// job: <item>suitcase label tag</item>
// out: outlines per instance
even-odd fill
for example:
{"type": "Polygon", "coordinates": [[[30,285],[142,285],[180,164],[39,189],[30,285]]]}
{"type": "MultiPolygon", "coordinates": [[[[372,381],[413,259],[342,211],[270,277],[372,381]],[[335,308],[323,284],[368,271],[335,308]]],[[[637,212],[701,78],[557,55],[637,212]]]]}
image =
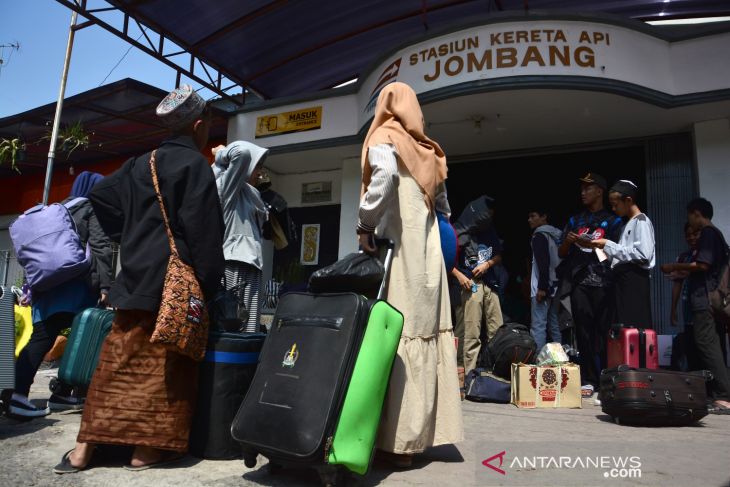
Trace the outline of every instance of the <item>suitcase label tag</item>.
{"type": "Polygon", "coordinates": [[[286,352],[282,364],[283,367],[293,368],[298,358],[299,354],[296,343],[294,343],[290,349],[286,352]]]}

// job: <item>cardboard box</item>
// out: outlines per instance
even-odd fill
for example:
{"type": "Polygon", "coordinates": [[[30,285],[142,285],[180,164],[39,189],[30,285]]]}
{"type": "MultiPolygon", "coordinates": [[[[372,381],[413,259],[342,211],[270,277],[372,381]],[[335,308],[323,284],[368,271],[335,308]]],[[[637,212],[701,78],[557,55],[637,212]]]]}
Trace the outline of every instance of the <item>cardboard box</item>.
{"type": "Polygon", "coordinates": [[[511,389],[511,403],[521,408],[582,408],[580,369],[577,364],[567,363],[561,366],[542,366],[519,364],[512,364],[511,389]]]}

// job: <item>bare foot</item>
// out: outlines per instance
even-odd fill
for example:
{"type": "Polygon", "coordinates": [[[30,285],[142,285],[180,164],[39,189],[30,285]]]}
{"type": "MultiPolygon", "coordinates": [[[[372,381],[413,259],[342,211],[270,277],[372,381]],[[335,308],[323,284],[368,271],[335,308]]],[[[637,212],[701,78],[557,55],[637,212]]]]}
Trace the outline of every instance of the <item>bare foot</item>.
{"type": "Polygon", "coordinates": [[[73,451],[69,456],[69,461],[73,467],[81,469],[85,468],[88,464],[94,451],[95,445],[87,443],[77,443],[73,451]]]}
{"type": "Polygon", "coordinates": [[[730,408],[730,402],[723,400],[715,400],[714,403],[714,405],[719,406],[725,408],[730,408]]]}
{"type": "Polygon", "coordinates": [[[134,467],[140,467],[158,462],[162,459],[163,451],[155,448],[143,446],[137,446],[134,451],[130,463],[134,467]]]}

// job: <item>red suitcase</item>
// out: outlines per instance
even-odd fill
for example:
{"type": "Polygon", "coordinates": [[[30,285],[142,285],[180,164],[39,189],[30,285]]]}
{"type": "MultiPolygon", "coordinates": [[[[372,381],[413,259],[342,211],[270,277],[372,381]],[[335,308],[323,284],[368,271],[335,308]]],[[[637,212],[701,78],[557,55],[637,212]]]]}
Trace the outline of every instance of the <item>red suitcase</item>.
{"type": "Polygon", "coordinates": [[[613,325],[609,333],[607,348],[607,368],[614,368],[624,364],[634,368],[659,369],[658,354],[657,336],[654,330],[629,327],[621,325],[613,325]]]}

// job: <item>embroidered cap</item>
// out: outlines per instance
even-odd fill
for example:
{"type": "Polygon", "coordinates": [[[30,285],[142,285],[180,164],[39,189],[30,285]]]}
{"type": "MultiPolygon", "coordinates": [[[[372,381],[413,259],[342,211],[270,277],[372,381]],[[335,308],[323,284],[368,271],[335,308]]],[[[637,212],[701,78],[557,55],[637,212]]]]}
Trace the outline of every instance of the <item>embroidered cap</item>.
{"type": "Polygon", "coordinates": [[[156,109],[156,114],[167,127],[171,129],[178,129],[194,123],[200,116],[203,112],[206,104],[202,97],[195,92],[190,85],[184,84],[168,94],[159,104],[156,109]]]}
{"type": "Polygon", "coordinates": [[[585,184],[595,184],[601,188],[605,191],[607,188],[607,183],[604,177],[599,174],[590,172],[584,176],[579,180],[585,184]]]}

